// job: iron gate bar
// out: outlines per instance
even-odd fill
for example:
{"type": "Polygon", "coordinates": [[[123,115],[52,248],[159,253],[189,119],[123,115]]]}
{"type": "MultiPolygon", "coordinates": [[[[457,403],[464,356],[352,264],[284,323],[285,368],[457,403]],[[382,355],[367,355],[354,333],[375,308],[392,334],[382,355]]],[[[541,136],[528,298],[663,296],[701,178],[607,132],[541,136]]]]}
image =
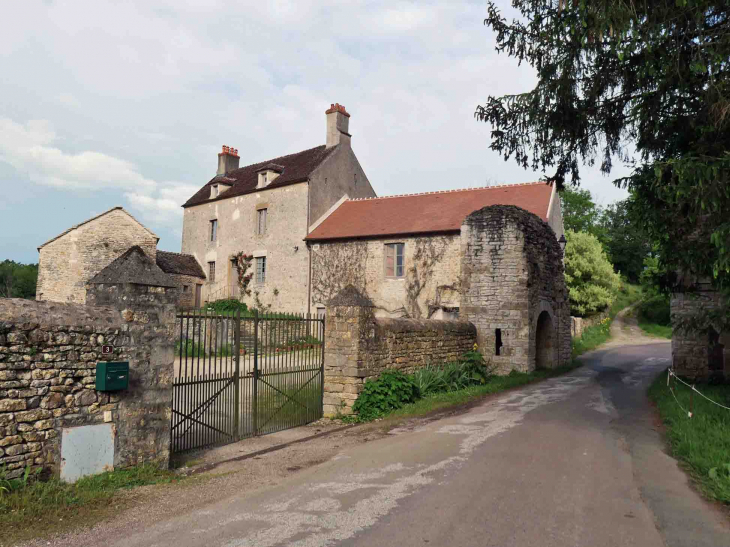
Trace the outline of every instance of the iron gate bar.
{"type": "Polygon", "coordinates": [[[294,396],[304,389],[310,382],[318,377],[315,375],[303,385],[291,397],[285,394],[272,385],[265,382],[269,386],[283,395],[288,399],[286,402],[279,406],[275,413],[270,416],[268,420],[262,424],[262,427],[268,424],[286,405],[290,401],[294,402],[306,410],[310,410],[310,407],[294,399],[294,396]]]}
{"type": "MultiPolygon", "coordinates": [[[[173,410],[176,413],[187,417],[191,417],[196,414],[202,407],[206,406],[206,410],[221,393],[233,383],[233,379],[228,379],[225,385],[218,390],[215,394],[204,401],[197,407],[188,414],[173,410]]],[[[192,381],[192,382],[176,384],[177,386],[190,385],[206,385],[216,380],[225,380],[225,378],[220,379],[212,378],[214,379],[203,381],[192,381]]]]}

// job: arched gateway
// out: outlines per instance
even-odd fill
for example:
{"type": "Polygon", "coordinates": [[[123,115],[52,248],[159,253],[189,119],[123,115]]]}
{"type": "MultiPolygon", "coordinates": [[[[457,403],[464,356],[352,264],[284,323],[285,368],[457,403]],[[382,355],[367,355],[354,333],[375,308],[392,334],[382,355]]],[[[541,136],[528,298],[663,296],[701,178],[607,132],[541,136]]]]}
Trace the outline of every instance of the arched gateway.
{"type": "Polygon", "coordinates": [[[553,368],[568,363],[570,359],[570,320],[568,294],[564,279],[562,252],[552,228],[537,216],[519,207],[496,205],[475,211],[466,218],[461,228],[461,318],[472,322],[477,328],[480,351],[503,374],[512,370],[529,371],[539,368],[553,368]]]}

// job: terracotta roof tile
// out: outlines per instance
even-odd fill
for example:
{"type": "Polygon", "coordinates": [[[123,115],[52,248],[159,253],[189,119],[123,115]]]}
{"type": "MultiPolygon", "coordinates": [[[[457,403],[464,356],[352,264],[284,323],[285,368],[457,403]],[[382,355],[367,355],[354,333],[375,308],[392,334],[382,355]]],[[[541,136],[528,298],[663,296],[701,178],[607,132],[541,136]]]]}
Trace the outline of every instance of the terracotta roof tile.
{"type": "Polygon", "coordinates": [[[258,172],[269,167],[282,173],[264,189],[281,187],[290,184],[306,181],[311,174],[336,147],[326,148],[325,144],[315,148],[249,165],[232,171],[224,175],[214,177],[185,203],[183,208],[255,192],[258,181],[258,172]],[[227,184],[232,186],[216,198],[210,199],[210,186],[217,183],[227,184]]]}
{"type": "Polygon", "coordinates": [[[364,237],[382,237],[400,235],[459,231],[462,223],[468,214],[483,207],[493,205],[514,205],[530,212],[546,221],[553,187],[543,182],[530,183],[397,196],[348,200],[344,202],[305,239],[310,240],[344,239],[364,237]]]}

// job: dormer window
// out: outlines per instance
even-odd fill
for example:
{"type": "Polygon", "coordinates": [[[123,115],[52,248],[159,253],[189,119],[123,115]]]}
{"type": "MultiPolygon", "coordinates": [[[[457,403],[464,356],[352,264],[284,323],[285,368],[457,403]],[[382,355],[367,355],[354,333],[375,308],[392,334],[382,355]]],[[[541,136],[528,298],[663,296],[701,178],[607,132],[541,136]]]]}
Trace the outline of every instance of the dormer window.
{"type": "Polygon", "coordinates": [[[257,188],[263,188],[267,186],[283,172],[283,167],[277,164],[272,164],[264,165],[259,172],[258,170],[258,175],[257,188]]]}
{"type": "Polygon", "coordinates": [[[216,198],[230,188],[231,188],[231,184],[220,183],[216,183],[211,185],[211,190],[210,199],[216,198]]]}

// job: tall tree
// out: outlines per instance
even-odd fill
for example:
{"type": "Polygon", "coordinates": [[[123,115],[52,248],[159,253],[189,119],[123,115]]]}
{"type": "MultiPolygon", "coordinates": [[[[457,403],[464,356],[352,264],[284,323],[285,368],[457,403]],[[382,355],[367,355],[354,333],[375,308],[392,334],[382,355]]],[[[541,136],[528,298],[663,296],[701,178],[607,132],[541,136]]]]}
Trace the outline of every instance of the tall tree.
{"type": "Polygon", "coordinates": [[[613,182],[630,188],[635,199],[636,210],[651,238],[659,244],[661,260],[671,269],[681,269],[712,276],[718,285],[725,286],[730,276],[730,18],[730,3],[723,0],[515,0],[511,3],[521,16],[509,23],[491,1],[485,23],[496,32],[497,50],[535,68],[538,80],[535,88],[524,93],[488,98],[486,104],[477,108],[476,117],[493,125],[490,147],[525,167],[549,172],[548,178],[559,185],[580,182],[580,165],[599,163],[603,172],[609,173],[615,160],[630,162],[635,150],[636,161],[631,175],[613,182]]]}
{"type": "Polygon", "coordinates": [[[577,232],[585,232],[597,235],[596,230],[599,225],[601,214],[601,209],[594,202],[591,194],[589,190],[579,188],[573,189],[566,187],[560,194],[564,225],[565,229],[577,232]]]}
{"type": "Polygon", "coordinates": [[[0,297],[11,298],[35,298],[38,269],[37,264],[24,265],[8,260],[0,262],[0,297]]]}
{"type": "Polygon", "coordinates": [[[632,198],[630,198],[610,205],[604,210],[600,220],[600,231],[603,235],[602,242],[607,254],[615,269],[626,277],[631,283],[638,283],[644,268],[644,261],[652,249],[650,239],[644,230],[639,219],[634,216],[630,207],[632,198]]]}

